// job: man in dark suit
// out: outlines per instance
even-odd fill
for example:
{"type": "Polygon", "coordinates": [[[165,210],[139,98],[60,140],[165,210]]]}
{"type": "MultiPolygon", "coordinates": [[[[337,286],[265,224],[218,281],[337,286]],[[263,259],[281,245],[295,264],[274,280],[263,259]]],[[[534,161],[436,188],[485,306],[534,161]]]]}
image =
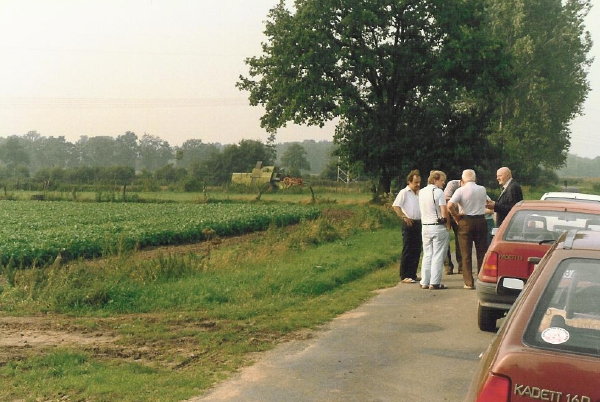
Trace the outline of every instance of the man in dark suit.
{"type": "Polygon", "coordinates": [[[505,167],[502,167],[497,170],[497,179],[500,185],[503,189],[497,201],[488,201],[486,204],[486,208],[496,211],[496,225],[499,227],[514,205],[523,199],[522,189],[518,183],[512,178],[512,174],[509,168],[505,167]]]}

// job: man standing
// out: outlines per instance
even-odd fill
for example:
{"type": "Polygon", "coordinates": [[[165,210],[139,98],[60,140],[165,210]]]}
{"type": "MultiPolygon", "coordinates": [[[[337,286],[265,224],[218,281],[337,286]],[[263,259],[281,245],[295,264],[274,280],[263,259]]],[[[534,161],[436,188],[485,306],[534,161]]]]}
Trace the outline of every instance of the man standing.
{"type": "Polygon", "coordinates": [[[472,249],[473,243],[475,244],[477,259],[477,270],[479,271],[482,265],[484,256],[487,249],[487,224],[485,218],[485,210],[487,198],[486,189],[482,186],[476,184],[476,175],[474,170],[470,169],[465,169],[462,174],[463,186],[455,191],[448,204],[448,208],[450,213],[457,223],[458,227],[459,244],[461,250],[464,285],[464,289],[474,289],[474,280],[472,272],[472,249]]]}
{"type": "Polygon", "coordinates": [[[418,195],[421,182],[420,172],[417,170],[412,170],[407,177],[407,186],[399,192],[392,205],[395,212],[403,220],[402,227],[403,247],[400,260],[400,281],[403,283],[417,283],[419,279],[416,275],[420,257],[422,244],[421,233],[421,218],[418,195]]]}
{"type": "Polygon", "coordinates": [[[495,202],[490,200],[486,205],[487,208],[496,212],[496,224],[498,228],[502,223],[514,205],[523,199],[522,190],[520,186],[512,177],[512,173],[508,167],[502,167],[497,170],[497,181],[503,189],[497,201],[495,202]]]}
{"type": "Polygon", "coordinates": [[[440,289],[446,289],[445,285],[441,283],[444,260],[448,246],[449,236],[448,230],[450,227],[446,205],[446,201],[442,189],[445,183],[446,177],[445,173],[441,171],[432,170],[428,179],[428,185],[420,191],[419,202],[422,220],[422,230],[423,256],[421,272],[422,278],[420,282],[421,288],[433,290],[440,289]]]}
{"type": "MultiPolygon", "coordinates": [[[[452,230],[454,234],[455,254],[458,267],[457,273],[462,273],[462,261],[459,242],[458,237],[458,226],[454,219],[449,219],[452,230]]],[[[461,180],[452,180],[448,182],[444,191],[444,195],[447,203],[451,198],[454,193],[461,185],[461,180]]],[[[453,274],[454,266],[452,261],[451,250],[448,246],[447,256],[448,262],[448,266],[446,270],[446,274],[453,274]]]]}

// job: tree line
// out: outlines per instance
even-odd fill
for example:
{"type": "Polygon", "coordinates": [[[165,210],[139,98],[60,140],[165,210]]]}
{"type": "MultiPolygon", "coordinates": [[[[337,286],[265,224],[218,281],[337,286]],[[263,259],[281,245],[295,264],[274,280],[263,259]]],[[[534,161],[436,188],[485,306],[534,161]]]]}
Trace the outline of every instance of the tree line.
{"type": "Polygon", "coordinates": [[[273,139],[266,144],[256,140],[242,140],[237,144],[204,143],[199,139],[189,139],[180,146],[172,146],[166,141],[158,137],[145,134],[141,137],[130,131],[116,137],[103,136],[91,137],[83,136],[73,144],[62,137],[45,137],[33,131],[21,136],[15,135],[0,139],[0,181],[6,190],[8,185],[22,188],[51,189],[105,185],[116,185],[123,186],[135,184],[142,188],[150,190],[165,186],[175,186],[180,190],[197,191],[207,185],[229,184],[232,172],[250,172],[259,160],[265,165],[276,165],[292,176],[298,176],[333,171],[327,164],[331,160],[332,142],[305,141],[301,143],[274,144],[273,139]]]}

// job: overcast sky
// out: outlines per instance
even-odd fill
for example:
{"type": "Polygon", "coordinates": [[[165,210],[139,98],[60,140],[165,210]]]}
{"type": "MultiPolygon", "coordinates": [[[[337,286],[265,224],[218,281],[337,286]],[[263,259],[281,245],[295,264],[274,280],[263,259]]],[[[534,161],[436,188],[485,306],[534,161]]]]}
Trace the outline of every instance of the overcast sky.
{"type": "MultiPolygon", "coordinates": [[[[244,138],[264,141],[269,136],[260,128],[259,119],[262,109],[248,106],[247,94],[234,88],[238,75],[247,73],[244,58],[259,54],[266,15],[278,0],[0,0],[0,136],[21,135],[36,129],[42,136],[63,136],[74,142],[82,135],[94,136],[103,135],[116,136],[131,130],[140,136],[146,133],[161,137],[173,145],[179,145],[188,139],[196,138],[206,142],[235,143],[244,138]]],[[[600,126],[600,59],[592,67],[590,77],[592,89],[585,107],[586,115],[574,121],[571,153],[592,158],[600,154],[600,139],[595,130],[600,126]]],[[[276,141],[333,140],[333,124],[322,129],[293,126],[279,131],[276,141]]],[[[597,45],[592,52],[597,55],[600,44],[600,5],[589,14],[588,26],[597,45]]]]}

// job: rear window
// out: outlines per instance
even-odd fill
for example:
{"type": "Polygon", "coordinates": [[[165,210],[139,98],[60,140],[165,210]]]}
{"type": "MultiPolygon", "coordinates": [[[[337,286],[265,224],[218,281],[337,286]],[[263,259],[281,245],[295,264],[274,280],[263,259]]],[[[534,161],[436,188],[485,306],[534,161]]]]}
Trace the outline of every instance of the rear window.
{"type": "Polygon", "coordinates": [[[589,259],[573,258],[564,260],[557,269],[545,290],[525,333],[525,342],[531,345],[547,349],[560,350],[570,352],[600,356],[600,259],[589,259]]]}
{"type": "Polygon", "coordinates": [[[565,211],[520,210],[516,213],[511,220],[504,236],[505,241],[531,242],[550,241],[556,240],[563,232],[572,229],[584,229],[600,231],[600,215],[565,211]]]}

